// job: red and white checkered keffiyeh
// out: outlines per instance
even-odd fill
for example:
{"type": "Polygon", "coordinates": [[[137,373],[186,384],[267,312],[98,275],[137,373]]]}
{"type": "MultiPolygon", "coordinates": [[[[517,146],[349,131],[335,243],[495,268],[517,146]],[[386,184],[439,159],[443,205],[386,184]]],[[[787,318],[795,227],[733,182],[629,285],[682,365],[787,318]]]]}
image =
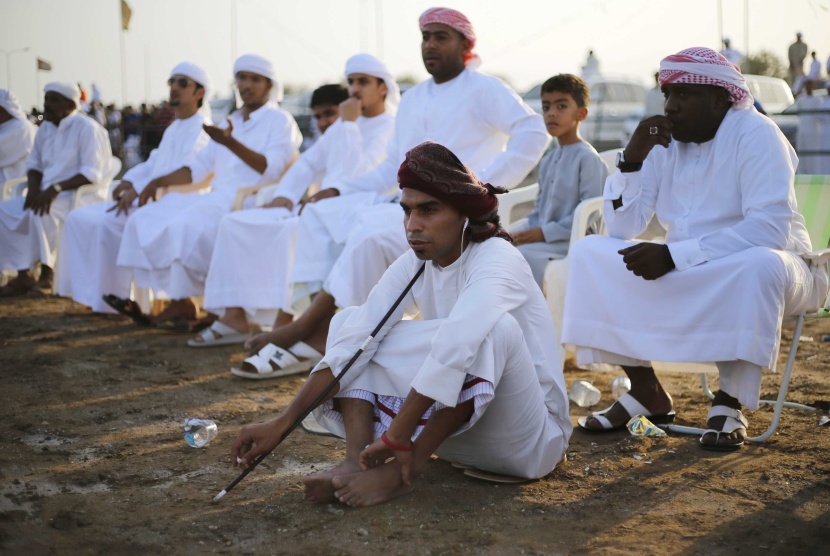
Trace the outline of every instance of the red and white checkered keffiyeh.
{"type": "Polygon", "coordinates": [[[731,63],[722,55],[708,48],[700,47],[693,47],[664,58],[661,62],[658,78],[661,85],[677,83],[682,84],[700,84],[720,86],[726,89],[730,94],[730,99],[736,108],[746,108],[753,105],[753,100],[740,69],[735,65],[731,63]]]}
{"type": "Polygon", "coordinates": [[[465,59],[466,68],[473,69],[479,66],[481,62],[480,57],[473,51],[476,43],[476,35],[471,23],[465,15],[456,10],[448,8],[437,7],[426,10],[419,18],[419,27],[422,32],[427,24],[441,24],[449,26],[463,35],[470,43],[470,50],[465,59]]]}

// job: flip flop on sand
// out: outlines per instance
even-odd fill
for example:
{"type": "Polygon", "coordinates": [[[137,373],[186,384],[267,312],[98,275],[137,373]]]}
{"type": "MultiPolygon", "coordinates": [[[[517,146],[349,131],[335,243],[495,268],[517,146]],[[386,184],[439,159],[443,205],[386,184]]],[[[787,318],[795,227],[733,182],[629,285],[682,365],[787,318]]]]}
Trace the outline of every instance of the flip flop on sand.
{"type": "Polygon", "coordinates": [[[105,303],[121,314],[129,317],[138,324],[144,326],[149,326],[151,323],[150,318],[144,314],[139,305],[134,300],[121,298],[111,294],[101,296],[105,303]]]}
{"type": "Polygon", "coordinates": [[[234,367],[230,370],[232,374],[239,377],[255,380],[274,378],[296,374],[308,371],[322,359],[323,355],[304,342],[298,342],[289,349],[285,349],[270,343],[265,346],[256,354],[247,358],[239,368],[234,367]]]}

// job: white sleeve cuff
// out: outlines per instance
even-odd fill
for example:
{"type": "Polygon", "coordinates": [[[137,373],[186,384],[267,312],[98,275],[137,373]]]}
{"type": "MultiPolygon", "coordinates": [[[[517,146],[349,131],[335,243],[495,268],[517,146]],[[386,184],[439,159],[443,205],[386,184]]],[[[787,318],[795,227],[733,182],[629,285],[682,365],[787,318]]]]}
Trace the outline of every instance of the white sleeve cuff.
{"type": "Polygon", "coordinates": [[[445,366],[429,355],[411,385],[416,392],[439,402],[449,407],[455,407],[467,373],[445,366]]]}
{"type": "Polygon", "coordinates": [[[689,239],[668,244],[669,250],[677,271],[681,271],[697,265],[701,264],[707,260],[700,246],[699,240],[695,239],[689,239]]]}

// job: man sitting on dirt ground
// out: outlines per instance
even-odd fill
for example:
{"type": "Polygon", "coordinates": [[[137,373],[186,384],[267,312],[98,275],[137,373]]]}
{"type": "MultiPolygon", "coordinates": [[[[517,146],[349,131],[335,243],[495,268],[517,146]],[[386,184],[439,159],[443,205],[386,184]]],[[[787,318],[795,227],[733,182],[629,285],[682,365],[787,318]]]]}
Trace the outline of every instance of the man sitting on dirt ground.
{"type": "Polygon", "coordinates": [[[246,345],[249,350],[271,352],[277,347],[287,349],[302,341],[319,350],[325,343],[328,327],[336,309],[362,304],[387,267],[408,249],[397,206],[382,195],[396,186],[396,173],[408,150],[428,139],[443,144],[487,181],[509,188],[517,186],[537,164],[550,140],[542,119],[500,80],[476,70],[480,60],[475,53],[476,37],[472,24],[461,12],[447,8],[430,8],[419,17],[422,60],[431,77],[407,91],[402,99],[396,122],[395,136],[385,161],[369,173],[336,183],[322,192],[332,198],[305,207],[297,232],[297,246],[291,280],[298,291],[314,295],[310,307],[294,321],[252,338],[246,345]],[[372,205],[354,203],[348,199],[369,194],[379,194],[372,205]]]}
{"type": "Polygon", "coordinates": [[[219,223],[224,215],[231,212],[238,188],[276,182],[298,154],[301,135],[294,118],[275,104],[282,97],[272,63],[259,55],[245,54],[235,61],[233,75],[244,106],[219,126],[203,126],[211,140],[190,163],[164,176],[151,180],[139,195],[139,207],[154,199],[159,189],[203,181],[213,174],[210,193],[200,195],[170,193],[154,204],[136,212],[127,222],[117,260],[118,265],[132,268],[137,287],[152,289],[156,297],[172,299],[170,305],[155,319],[158,327],[175,331],[191,331],[196,315],[196,308],[191,298],[202,295],[219,223]]]}
{"type": "Polygon", "coordinates": [[[325,356],[285,411],[271,422],[243,427],[232,447],[232,458],[244,467],[260,454],[274,448],[280,437],[342,369],[423,265],[424,273],[325,402],[314,410],[316,418],[325,428],[346,439],[346,459],[336,468],[304,478],[306,498],[319,504],[337,500],[356,507],[378,504],[412,491],[411,480],[419,475],[433,452],[447,460],[489,472],[536,479],[549,473],[562,458],[572,431],[559,352],[549,339],[556,336],[548,308],[527,264],[499,223],[496,194],[506,191],[484,183],[447,148],[427,141],[408,152],[398,174],[406,234],[411,248],[385,272],[363,306],[346,309],[333,319],[325,356]],[[421,320],[402,320],[405,313],[419,313],[421,320]]]}
{"type": "Polygon", "coordinates": [[[641,122],[618,161],[619,172],[606,180],[604,218],[611,237],[590,236],[572,246],[562,342],[576,346],[578,364],[620,364],[631,380],[632,390],[608,409],[579,420],[580,427],[593,433],[621,429],[632,415],[641,414],[658,423],[673,420],[672,400],[656,377],[650,361],[717,362],[721,389],[715,396],[700,443],[704,449],[737,450],[747,437],[747,422],[740,408],[758,408],[762,369],[775,367],[783,316],[818,306],[828,283],[824,268],[812,275],[799,255],[812,249],[802,216],[798,212],[792,183],[798,157],[776,125],[752,107],[753,100],[739,69],[719,54],[707,48],[691,48],[661,60],[659,78],[665,98],[665,116],[653,116],[641,122]],[[629,242],[644,230],[654,214],[667,231],[666,244],[629,242]]]}
{"type": "Polygon", "coordinates": [[[60,227],[72,207],[74,191],[83,185],[101,182],[110,169],[111,153],[108,134],[100,124],[78,110],[81,100],[81,94],[77,84],[65,82],[50,82],[44,88],[44,121],[37,131],[33,148],[27,162],[28,191],[26,196],[0,202],[0,270],[18,270],[18,276],[0,289],[0,296],[22,295],[36,287],[44,292],[51,292],[54,266],[56,261],[60,227]],[[40,260],[41,273],[37,284],[30,270],[40,260]]]}

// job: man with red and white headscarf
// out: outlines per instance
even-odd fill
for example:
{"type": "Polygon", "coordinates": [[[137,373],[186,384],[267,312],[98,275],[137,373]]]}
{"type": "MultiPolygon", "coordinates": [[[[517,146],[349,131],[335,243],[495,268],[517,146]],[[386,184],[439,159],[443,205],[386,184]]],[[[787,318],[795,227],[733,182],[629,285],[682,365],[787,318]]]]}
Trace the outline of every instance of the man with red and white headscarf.
{"type": "Polygon", "coordinates": [[[499,223],[497,194],[506,191],[483,182],[446,147],[428,141],[410,150],[398,171],[405,234],[410,247],[384,274],[363,305],[344,310],[333,319],[324,358],[287,409],[271,422],[243,427],[233,446],[232,457],[244,466],[270,448],[307,405],[323,391],[362,345],[365,350],[335,388],[333,396],[314,410],[318,423],[346,440],[346,457],[339,466],[304,478],[306,498],[316,503],[339,502],[356,507],[378,504],[408,493],[432,454],[467,468],[466,475],[503,480],[492,473],[526,479],[539,478],[551,472],[563,455],[572,431],[560,353],[551,340],[555,334],[552,318],[527,263],[499,223]],[[423,265],[424,271],[375,337],[365,340],[423,265]],[[404,315],[418,313],[421,320],[404,320],[404,315]]]}
{"type": "Polygon", "coordinates": [[[291,281],[295,284],[294,301],[316,294],[309,309],[292,323],[256,337],[248,345],[255,350],[268,342],[286,349],[300,340],[310,344],[324,340],[326,327],[336,308],[360,305],[391,263],[409,247],[399,226],[400,214],[384,194],[394,190],[398,168],[408,150],[426,140],[438,142],[451,150],[486,182],[508,188],[517,186],[538,163],[549,141],[542,119],[499,79],[474,70],[480,61],[474,51],[476,37],[471,23],[461,12],[447,8],[430,8],[418,19],[422,36],[421,49],[423,64],[432,77],[408,90],[402,98],[397,117],[395,134],[385,161],[371,172],[332,184],[317,195],[328,200],[307,204],[300,219],[291,281]]]}
{"type": "Polygon", "coordinates": [[[720,374],[720,390],[715,396],[700,443],[704,449],[737,450],[747,437],[747,421],[740,408],[758,408],[762,370],[776,367],[782,318],[818,306],[827,290],[827,275],[823,268],[812,274],[799,255],[812,249],[802,216],[798,212],[792,183],[798,157],[775,124],[752,107],[752,99],[739,69],[719,54],[706,48],[691,48],[661,60],[659,78],[665,98],[665,114],[642,121],[616,163],[620,171],[606,181],[604,215],[610,237],[586,237],[572,247],[562,342],[575,347],[579,365],[620,364],[631,379],[632,390],[611,407],[579,421],[580,427],[593,433],[623,428],[630,417],[641,413],[657,423],[674,419],[673,402],[654,374],[652,362],[716,363],[720,374]],[[666,244],[632,243],[655,215],[667,231],[666,244]]]}

